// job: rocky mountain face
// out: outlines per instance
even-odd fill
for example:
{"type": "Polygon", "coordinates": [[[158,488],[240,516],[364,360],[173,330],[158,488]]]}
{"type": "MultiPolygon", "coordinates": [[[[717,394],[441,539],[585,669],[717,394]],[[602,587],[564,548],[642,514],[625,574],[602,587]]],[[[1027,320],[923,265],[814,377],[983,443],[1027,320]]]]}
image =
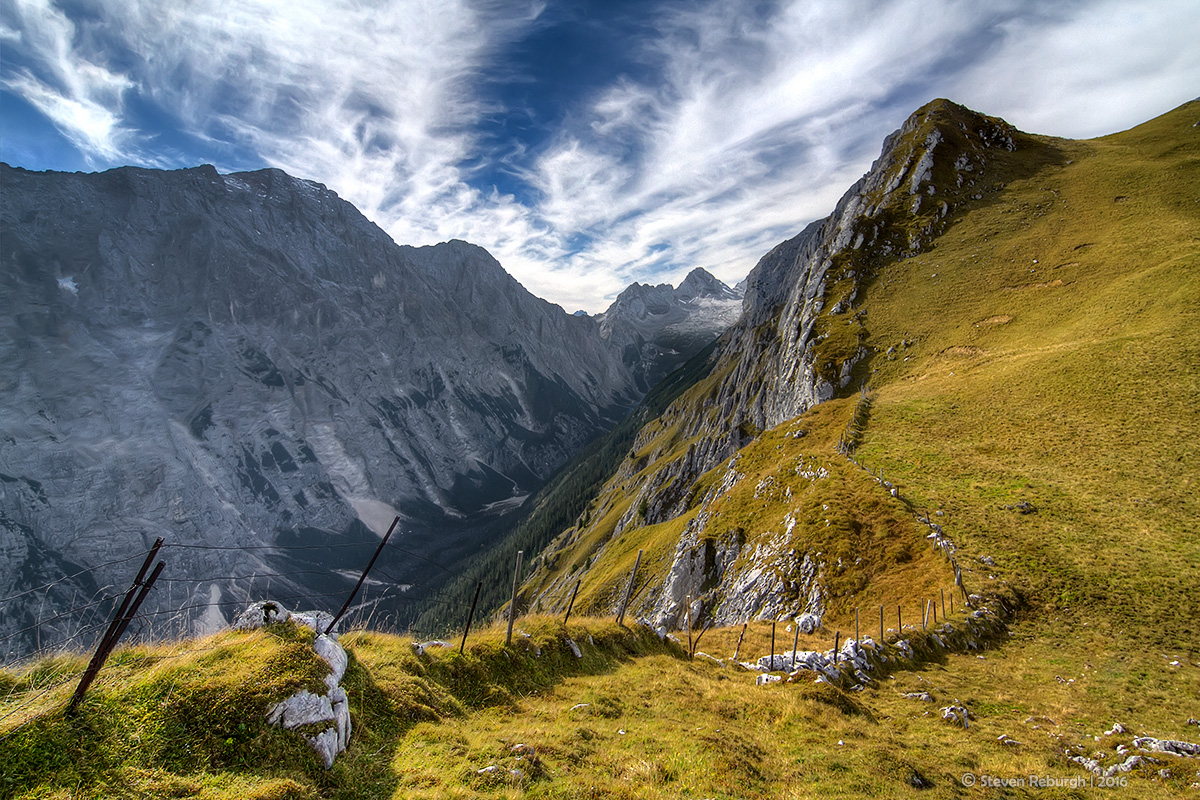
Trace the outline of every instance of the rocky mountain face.
{"type": "Polygon", "coordinates": [[[696,268],[676,289],[667,284],[652,285],[635,283],[622,292],[605,312],[597,317],[602,337],[621,350],[623,362],[633,370],[642,389],[647,390],[702,349],[737,321],[742,311],[742,292],[731,288],[701,268],[696,268]]]}
{"type": "MultiPolygon", "coordinates": [[[[592,554],[573,553],[576,562],[601,560],[606,544],[632,529],[691,516],[662,580],[662,593],[648,592],[639,612],[664,629],[679,627],[684,597],[694,598],[693,619],[722,622],[756,613],[820,613],[823,603],[815,556],[790,546],[791,529],[760,548],[755,559],[737,561],[743,546],[726,542],[728,532],[708,529],[707,507],[738,481],[736,453],[760,434],[845,391],[852,391],[869,378],[866,318],[858,309],[861,294],[888,264],[923,251],[952,222],[954,214],[1001,188],[1010,168],[992,169],[1032,140],[1005,122],[939,99],[918,110],[886,142],[870,170],[846,192],[829,216],[810,225],[763,256],[746,280],[743,315],[720,342],[713,376],[705,389],[687,395],[645,428],[590,516],[598,520],[625,508],[613,530],[592,554]],[[796,608],[747,608],[747,576],[768,575],[794,589],[796,608]],[[699,479],[725,462],[725,478],[702,486],[699,479]]],[[[561,574],[536,598],[551,603],[563,585],[572,585],[583,573],[561,574]]],[[[594,542],[585,525],[565,533],[554,547],[565,548],[573,541],[594,542]]]]}
{"type": "Polygon", "coordinates": [[[842,196],[831,215],[813,224],[763,257],[747,279],[745,313],[726,352],[734,370],[722,388],[720,403],[731,421],[761,429],[780,424],[850,385],[858,364],[869,354],[863,346],[866,322],[855,311],[860,292],[883,264],[921,252],[948,226],[952,213],[998,189],[988,167],[998,154],[1013,153],[1023,135],[1003,120],[987,117],[945,100],[937,100],[918,110],[884,142],[882,152],[869,171],[842,196]]]}
{"type": "MultiPolygon", "coordinates": [[[[0,598],[144,551],[158,535],[167,538],[167,570],[149,602],[161,610],[195,606],[178,624],[222,623],[243,600],[251,577],[277,595],[343,595],[394,516],[401,516],[400,555],[380,567],[392,585],[416,582],[422,575],[475,551],[498,515],[515,506],[584,443],[612,426],[642,394],[638,379],[590,319],[574,317],[524,291],[482,248],[458,241],[422,248],[401,247],[329,190],[274,170],[220,176],[211,166],[174,172],[124,168],[100,174],[33,173],[2,166],[3,197],[0,268],[0,598]]],[[[87,617],[77,613],[36,626],[128,582],[138,565],[120,562],[9,602],[0,614],[0,649],[13,654],[78,631],[87,617]]]]}
{"type": "Polygon", "coordinates": [[[747,278],[743,313],[721,349],[717,372],[725,376],[704,408],[678,408],[668,411],[689,436],[701,436],[696,452],[679,468],[688,474],[669,477],[692,479],[732,455],[759,431],[775,426],[867,379],[866,317],[856,309],[860,293],[887,263],[921,252],[950,224],[953,212],[1001,188],[988,168],[999,154],[1010,155],[1027,137],[1002,120],[980,114],[945,100],[934,101],[915,112],[888,138],[870,170],[845,193],[829,216],[813,223],[763,256],[747,278]]]}

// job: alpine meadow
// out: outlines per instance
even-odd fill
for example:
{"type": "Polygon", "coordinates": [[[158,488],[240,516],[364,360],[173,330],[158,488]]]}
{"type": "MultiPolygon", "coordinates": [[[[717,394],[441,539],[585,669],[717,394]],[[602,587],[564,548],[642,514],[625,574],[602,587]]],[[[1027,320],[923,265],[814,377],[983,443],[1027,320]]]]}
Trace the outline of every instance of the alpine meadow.
{"type": "MultiPolygon", "coordinates": [[[[353,299],[375,274],[404,283],[378,313],[438,320],[434,334],[394,340],[416,356],[360,363],[335,351],[347,311],[307,321],[245,291],[245,308],[263,308],[248,322],[225,296],[160,350],[214,364],[234,353],[201,427],[198,401],[153,388],[169,428],[161,460],[187,477],[216,520],[253,501],[256,517],[296,516],[256,544],[255,569],[285,571],[287,546],[335,547],[347,530],[374,546],[380,526],[345,528],[368,509],[419,519],[423,530],[455,525],[453,554],[390,622],[366,608],[328,626],[366,559],[335,563],[332,548],[303,557],[323,584],[279,581],[302,599],[250,595],[247,581],[196,590],[197,615],[232,597],[234,626],[202,634],[194,626],[117,645],[93,684],[71,702],[93,652],[80,642],[14,660],[0,671],[0,793],[7,798],[807,798],[1200,797],[1200,100],[1125,131],[1086,141],[1022,132],[1004,120],[940,99],[916,109],[829,214],[765,254],[737,291],[705,275],[625,297],[597,324],[537,300],[464,242],[397,250],[343,203],[280,173],[237,178],[263,192],[233,196],[232,179],[197,170],[160,205],[231,220],[204,241],[231,248],[240,219],[265,220],[289,207],[350,238],[337,256],[364,260],[362,275],[316,271],[315,284],[353,299]],[[267,486],[280,487],[273,502],[222,477],[256,463],[267,486]],[[268,467],[262,452],[304,453],[299,470],[268,467]],[[409,494],[347,490],[386,474],[409,494]],[[289,723],[289,698],[306,697],[318,711],[289,723]],[[450,290],[423,263],[459,265],[450,290]],[[446,442],[469,426],[484,445],[456,439],[455,450],[415,442],[446,442]],[[302,482],[327,485],[332,512],[302,482]],[[422,396],[392,388],[420,374],[422,396]],[[421,362],[436,349],[454,369],[421,362]]],[[[35,529],[57,500],[50,478],[0,475],[0,531],[32,554],[57,552],[35,529]]],[[[31,238],[14,247],[17,183],[50,197],[33,172],[5,180],[4,271],[57,288],[31,238]]],[[[23,370],[40,352],[85,338],[65,310],[28,349],[6,348],[23,370]]],[[[279,285],[304,291],[306,256],[280,232],[279,285]]],[[[148,313],[86,334],[108,348],[119,324],[157,335],[148,313]]],[[[14,596],[73,564],[55,555],[14,596]]],[[[362,353],[394,334],[384,324],[357,335],[362,353]]],[[[437,560],[438,540],[398,541],[422,558],[437,560]]],[[[25,403],[32,381],[0,378],[4,391],[25,403]]],[[[53,446],[83,454],[60,422],[53,446]]],[[[105,579],[123,589],[135,562],[105,579]]],[[[13,441],[50,422],[6,429],[13,441]]],[[[41,307],[31,300],[16,310],[29,322],[41,307]]]]}

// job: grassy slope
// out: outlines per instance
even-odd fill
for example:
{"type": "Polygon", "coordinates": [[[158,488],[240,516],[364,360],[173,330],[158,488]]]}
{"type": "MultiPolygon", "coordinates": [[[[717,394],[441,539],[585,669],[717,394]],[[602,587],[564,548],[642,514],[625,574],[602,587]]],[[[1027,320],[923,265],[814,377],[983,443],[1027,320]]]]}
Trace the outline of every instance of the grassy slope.
{"type": "MultiPolygon", "coordinates": [[[[183,687],[217,684],[240,699],[247,680],[223,682],[199,668],[156,679],[168,665],[137,649],[121,655],[86,711],[86,729],[69,731],[57,713],[70,684],[28,704],[58,665],[0,681],[0,716],[19,706],[48,714],[0,741],[0,781],[0,794],[27,789],[30,796],[403,797],[1026,797],[1113,796],[1100,789],[970,789],[958,782],[963,772],[1008,778],[1086,775],[1063,753],[1103,753],[1107,765],[1136,733],[1197,742],[1200,730],[1184,721],[1200,715],[1200,644],[1197,428],[1200,424],[1200,131],[1194,104],[1124,134],[1087,142],[1049,142],[1063,154],[970,210],[924,255],[887,266],[862,295],[874,401],[858,455],[896,482],[913,507],[944,511],[940,521],[968,559],[991,556],[994,570],[975,562],[969,586],[1004,580],[1021,589],[1029,606],[1012,624],[1012,639],[981,654],[949,654],[855,694],[806,683],[755,688],[746,673],[680,657],[680,649],[588,619],[571,623],[585,659],[569,657],[554,622],[535,618],[519,624],[533,635],[506,652],[495,629],[480,634],[464,659],[443,650],[418,659],[403,640],[368,633],[343,637],[355,660],[347,678],[357,728],[350,751],[326,774],[293,736],[257,727],[258,710],[244,715],[244,739],[199,738],[199,754],[146,745],[140,739],[161,728],[157,705],[183,687]],[[967,731],[941,721],[937,708],[957,699],[973,712],[967,731]],[[931,691],[934,705],[903,697],[908,691],[931,691]],[[1025,500],[1039,509],[1030,515],[1004,508],[1025,500]],[[1115,720],[1131,734],[1102,736],[1115,720]],[[117,733],[117,720],[134,724],[134,734],[117,733]],[[913,776],[932,786],[917,793],[913,776]],[[1002,746],[1001,733],[1022,743],[1002,746]]],[[[853,399],[833,401],[759,439],[743,455],[749,488],[802,457],[826,463],[832,474],[797,505],[837,499],[845,519],[866,514],[867,569],[845,579],[858,593],[837,598],[828,627],[849,628],[853,609],[942,585],[944,562],[922,547],[908,512],[831,451],[852,410],[853,399]],[[932,582],[926,587],[905,571],[911,563],[932,582]],[[798,426],[810,431],[802,440],[784,436],[798,426]],[[910,542],[910,561],[894,558],[910,542]]],[[[680,524],[630,530],[601,552],[587,602],[600,603],[644,546],[661,560],[680,524]]],[[[1173,777],[1159,780],[1156,765],[1135,772],[1121,797],[1194,796],[1200,763],[1164,756],[1173,777]]],[[[589,507],[590,525],[567,534],[586,547],[598,545],[632,499],[614,492],[589,507]]],[[[776,524],[777,500],[729,495],[728,524],[776,524]]],[[[699,648],[727,657],[736,645],[737,629],[708,633],[699,648]]],[[[565,549],[535,580],[561,580],[583,553],[565,549]]],[[[767,652],[769,627],[759,622],[748,631],[742,658],[767,652]]],[[[683,451],[688,443],[665,426],[656,446],[683,451]]],[[[218,713],[211,694],[191,706],[201,720],[218,713]]],[[[639,462],[630,458],[616,485],[634,486],[639,462]]],[[[0,737],[23,720],[24,712],[0,721],[0,737]]],[[[828,631],[801,644],[828,647],[828,631]]],[[[268,699],[257,695],[243,706],[255,710],[268,699]]]]}

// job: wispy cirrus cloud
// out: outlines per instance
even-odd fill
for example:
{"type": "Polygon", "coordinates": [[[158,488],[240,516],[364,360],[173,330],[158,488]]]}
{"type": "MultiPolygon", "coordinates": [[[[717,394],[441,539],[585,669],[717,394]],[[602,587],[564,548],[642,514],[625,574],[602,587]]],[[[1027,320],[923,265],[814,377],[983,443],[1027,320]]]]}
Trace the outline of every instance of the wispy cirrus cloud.
{"type": "Polygon", "coordinates": [[[5,47],[0,89],[37,109],[95,168],[125,163],[182,167],[209,160],[224,169],[275,166],[332,187],[403,243],[424,244],[459,237],[484,245],[531,291],[568,307],[598,311],[631,280],[676,282],[697,265],[734,282],[771,246],[826,212],[878,153],[882,138],[923,102],[944,95],[1033,131],[1086,137],[1130,126],[1186,100],[1200,83],[1199,16],[1186,0],[1145,6],[1132,0],[1078,0],[1053,4],[1014,0],[984,4],[919,0],[652,1],[596,7],[493,0],[404,0],[364,3],[347,0],[176,0],[84,0],[67,8],[49,0],[0,0],[0,37],[5,47]]]}
{"type": "Polygon", "coordinates": [[[102,61],[93,60],[75,46],[78,31],[74,22],[50,3],[36,0],[13,0],[4,7],[6,20],[0,32],[0,39],[9,53],[14,48],[43,54],[35,63],[5,70],[0,85],[24,99],[48,118],[86,156],[102,162],[120,157],[132,132],[120,125],[125,93],[133,85],[125,75],[107,68],[102,61]]]}

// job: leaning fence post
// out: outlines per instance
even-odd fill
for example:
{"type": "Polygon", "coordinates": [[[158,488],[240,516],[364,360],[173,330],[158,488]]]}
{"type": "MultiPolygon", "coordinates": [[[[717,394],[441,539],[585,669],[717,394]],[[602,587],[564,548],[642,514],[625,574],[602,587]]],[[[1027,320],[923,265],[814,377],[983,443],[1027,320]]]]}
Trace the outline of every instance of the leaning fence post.
{"type": "Polygon", "coordinates": [[[343,606],[326,627],[324,634],[329,635],[333,628],[349,608],[375,562],[398,524],[400,517],[396,516],[392,523],[360,577],[357,583],[343,606]]]}
{"type": "Polygon", "coordinates": [[[517,554],[516,567],[514,574],[513,584],[506,638],[506,647],[510,645],[515,617],[517,602],[517,595],[523,557],[523,551],[519,550],[517,554]]]}
{"type": "Polygon", "coordinates": [[[571,597],[564,617],[563,624],[565,628],[576,598],[577,593],[580,587],[582,579],[579,578],[572,592],[571,597]]]}
{"type": "Polygon", "coordinates": [[[685,610],[686,627],[688,639],[688,648],[689,658],[691,658],[693,652],[692,623],[691,612],[692,598],[688,595],[685,601],[686,605],[685,610]]]}
{"type": "Polygon", "coordinates": [[[468,633],[470,629],[480,593],[482,587],[483,581],[479,581],[473,599],[468,616],[462,639],[460,646],[460,655],[464,652],[468,633]]]}
{"type": "Polygon", "coordinates": [[[623,623],[623,618],[628,604],[631,598],[638,570],[643,553],[640,549],[637,555],[628,586],[617,617],[617,623],[620,627],[623,623]]]}
{"type": "Polygon", "coordinates": [[[746,621],[743,625],[735,650],[733,657],[733,661],[737,661],[740,650],[748,624],[746,621]]]}
{"type": "Polygon", "coordinates": [[[838,662],[839,649],[840,637],[840,630],[835,632],[835,639],[833,651],[833,659],[835,666],[838,662]]]}
{"type": "Polygon", "coordinates": [[[72,715],[109,655],[122,635],[164,567],[164,563],[160,561],[155,567],[148,580],[143,585],[142,580],[151,563],[161,547],[164,540],[160,537],[155,542],[99,644],[68,705],[66,714],[72,715]]]}
{"type": "Polygon", "coordinates": [[[794,672],[796,665],[796,652],[798,644],[798,639],[800,628],[798,618],[793,621],[795,627],[791,666],[794,672]]]}
{"type": "Polygon", "coordinates": [[[944,588],[940,589],[942,609],[943,619],[947,618],[946,617],[946,605],[945,594],[944,588]]]}

